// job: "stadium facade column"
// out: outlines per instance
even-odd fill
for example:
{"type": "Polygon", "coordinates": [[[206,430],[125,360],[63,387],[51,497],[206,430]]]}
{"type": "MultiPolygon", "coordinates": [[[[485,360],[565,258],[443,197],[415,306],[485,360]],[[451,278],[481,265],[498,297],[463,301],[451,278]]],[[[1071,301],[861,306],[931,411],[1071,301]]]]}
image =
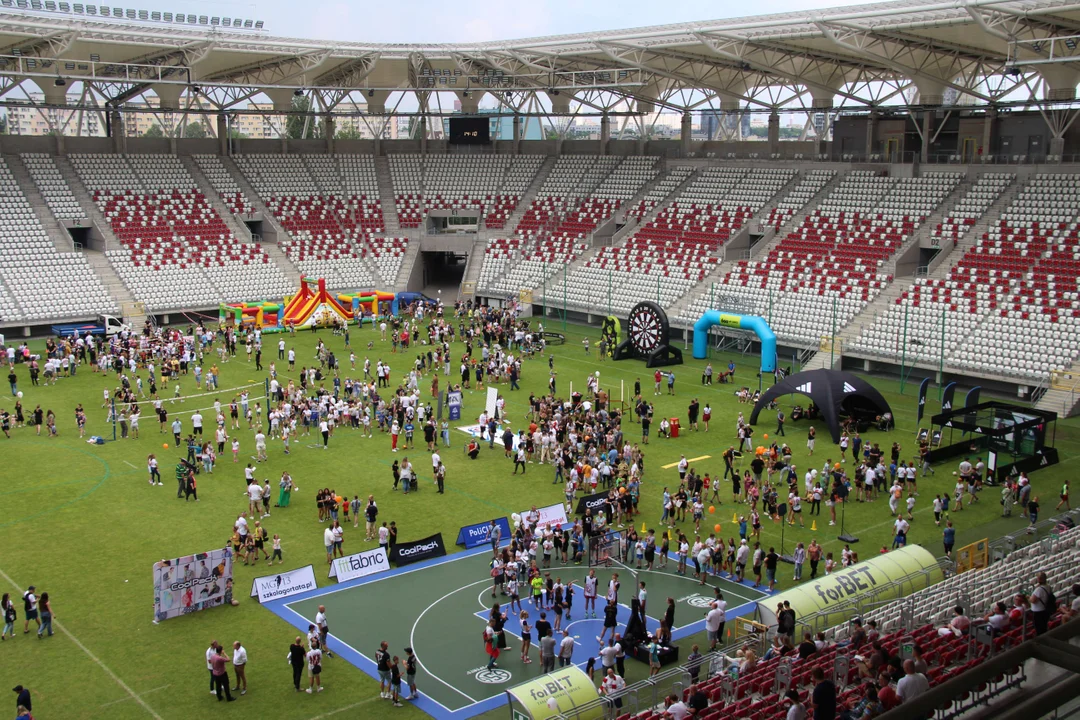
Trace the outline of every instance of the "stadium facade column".
{"type": "Polygon", "coordinates": [[[610,117],[606,114],[601,116],[600,129],[600,138],[599,155],[605,155],[608,153],[608,145],[610,138],[610,117]]]}
{"type": "Polygon", "coordinates": [[[522,118],[518,115],[514,115],[512,120],[513,142],[513,154],[516,155],[520,154],[520,145],[522,137],[522,118]]]}
{"type": "Polygon", "coordinates": [[[780,152],[780,143],[779,136],[780,124],[779,115],[774,109],[770,114],[768,120],[768,131],[769,153],[776,154],[780,152]]]}
{"type": "Polygon", "coordinates": [[[876,137],[876,128],[879,116],[878,111],[875,109],[869,113],[867,120],[866,145],[866,150],[865,155],[867,159],[873,154],[876,137]]]}
{"type": "Polygon", "coordinates": [[[113,152],[121,154],[125,153],[126,149],[126,143],[123,114],[117,108],[110,108],[108,111],[110,121],[109,128],[112,141],[113,152]]]}
{"type": "Polygon", "coordinates": [[[682,154],[683,157],[688,157],[691,151],[692,145],[692,116],[690,112],[684,112],[681,119],[680,132],[680,138],[682,154]]]}
{"type": "Polygon", "coordinates": [[[420,153],[425,156],[427,152],[427,123],[428,119],[426,115],[422,115],[418,118],[417,131],[419,135],[420,147],[420,153]]]}
{"type": "MultiPolygon", "coordinates": [[[[1070,101],[1076,99],[1076,88],[1080,80],[1080,72],[1068,66],[1056,64],[1038,66],[1038,71],[1044,80],[1046,88],[1045,93],[1046,99],[1052,101],[1070,101]]],[[[1059,155],[1063,154],[1065,142],[1064,135],[1076,117],[1067,111],[1063,113],[1042,114],[1047,123],[1051,138],[1048,145],[1047,153],[1053,155],[1059,155]]]]}
{"type": "Polygon", "coordinates": [[[996,130],[996,125],[998,117],[998,110],[994,107],[989,107],[984,116],[983,133],[981,150],[983,157],[987,157],[991,154],[996,130]]]}
{"type": "Polygon", "coordinates": [[[332,155],[335,151],[335,133],[336,123],[334,118],[331,114],[327,114],[322,117],[323,130],[323,134],[326,144],[327,152],[332,155]]]}
{"type": "Polygon", "coordinates": [[[218,144],[218,155],[224,156],[229,154],[228,149],[229,132],[226,115],[220,112],[216,117],[217,136],[218,144]]]}
{"type": "Polygon", "coordinates": [[[919,104],[925,108],[922,113],[922,128],[921,133],[922,147],[920,156],[921,162],[925,163],[929,161],[930,147],[934,138],[933,125],[936,108],[943,104],[943,96],[945,87],[944,82],[938,82],[920,77],[915,79],[915,84],[919,92],[919,104]]]}

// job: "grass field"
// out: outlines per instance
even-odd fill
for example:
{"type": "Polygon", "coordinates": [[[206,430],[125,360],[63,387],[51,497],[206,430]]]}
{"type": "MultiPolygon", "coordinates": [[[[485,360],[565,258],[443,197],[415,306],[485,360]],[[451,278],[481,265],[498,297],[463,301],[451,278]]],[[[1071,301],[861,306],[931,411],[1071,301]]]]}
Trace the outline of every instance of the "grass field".
{"type": "MultiPolygon", "coordinates": [[[[224,546],[236,515],[244,509],[242,462],[233,466],[230,452],[220,459],[213,476],[199,475],[199,503],[177,500],[170,475],[176,456],[149,411],[143,414],[142,438],[90,446],[78,438],[73,410],[78,402],[88,409],[88,434],[113,435],[101,405],[102,389],[117,384],[85,369],[51,387],[33,387],[20,365],[20,388],[28,411],[38,404],[57,413],[59,437],[36,437],[32,428],[13,429],[10,441],[0,437],[4,474],[0,495],[0,580],[16,599],[29,584],[51,593],[57,636],[40,641],[22,633],[23,612],[19,602],[18,637],[0,644],[0,672],[10,687],[20,682],[33,690],[36,716],[55,718],[186,718],[212,709],[227,716],[310,718],[379,711],[421,717],[420,709],[379,707],[377,683],[346,662],[328,662],[323,676],[327,691],[315,696],[294,694],[285,655],[296,630],[246,596],[253,577],[267,573],[264,566],[234,568],[236,595],[241,604],[153,624],[151,566],[158,560],[224,546]],[[250,654],[248,695],[221,708],[208,694],[203,652],[212,638],[228,645],[240,639],[250,654]],[[149,487],[144,462],[150,451],[161,457],[165,487],[149,487]]],[[[293,455],[285,457],[279,443],[270,443],[270,459],[257,469],[273,486],[283,470],[289,470],[300,489],[290,506],[263,520],[270,532],[282,535],[286,570],[314,563],[320,585],[327,585],[322,533],[312,498],[316,487],[331,486],[344,496],[376,494],[383,519],[397,521],[402,541],[441,531],[450,544],[461,526],[562,499],[550,468],[530,465],[526,477],[514,477],[501,452],[484,452],[475,463],[461,455],[462,433],[452,432],[454,447],[442,453],[448,471],[446,496],[426,490],[406,497],[390,492],[392,455],[388,436],[365,439],[341,429],[326,452],[295,442],[293,455]]],[[[688,359],[688,364],[678,369],[677,397],[656,396],[657,416],[684,416],[693,396],[711,403],[714,415],[711,432],[685,432],[676,440],[653,439],[647,449],[641,506],[648,524],[659,521],[661,488],[679,484],[674,464],[681,456],[710,458],[694,463],[700,470],[720,474],[720,454],[732,441],[739,406],[727,385],[698,386],[703,363],[688,359]]],[[[651,400],[649,373],[640,362],[600,363],[580,345],[585,332],[596,342],[598,331],[569,327],[566,346],[553,348],[560,392],[584,387],[586,374],[600,369],[604,386],[617,398],[619,383],[641,377],[651,400]]],[[[1017,529],[1023,521],[1017,516],[1001,520],[995,492],[954,517],[960,543],[1017,529]]],[[[885,502],[849,505],[846,527],[860,537],[863,558],[890,542],[891,522],[885,502]]],[[[1078,423],[1063,420],[1055,433],[1063,464],[1032,476],[1047,516],[1056,502],[1056,489],[1080,448],[1078,423]]],[[[901,397],[894,382],[875,382],[893,406],[898,428],[891,434],[869,432],[867,440],[887,445],[898,438],[907,458],[914,449],[915,381],[901,397]]],[[[952,487],[951,466],[920,482],[921,495],[909,539],[941,553],[940,531],[932,522],[929,498],[952,487]]],[[[526,362],[520,392],[506,393],[511,420],[522,420],[529,393],[546,391],[546,361],[526,362]]],[[[334,629],[364,637],[381,626],[379,613],[342,611],[333,618],[334,629]]],[[[242,356],[220,367],[222,389],[263,381],[242,356]]],[[[787,528],[786,547],[816,536],[828,551],[839,552],[835,529],[820,521],[817,530],[787,528]]],[[[302,334],[290,337],[301,363],[309,359],[318,336],[341,356],[339,336],[302,334]]],[[[805,423],[788,423],[795,465],[805,467],[805,423]]],[[[462,425],[473,423],[482,408],[483,394],[466,391],[462,425]]],[[[170,414],[230,399],[222,391],[169,407],[170,414]]],[[[377,340],[371,358],[388,360],[398,378],[407,364],[377,340]]],[[[723,535],[735,535],[730,502],[716,508],[723,535]]],[[[373,546],[349,526],[344,537],[346,553],[373,546]]],[[[387,613],[411,613],[391,591],[376,604],[387,613]]],[[[360,364],[375,332],[352,333],[360,364]]],[[[739,356],[737,378],[752,377],[757,358],[739,356]]],[[[762,544],[779,544],[780,526],[766,521],[762,544]]],[[[467,668],[479,665],[479,643],[447,652],[468,652],[467,668]]],[[[814,462],[817,467],[831,451],[820,432],[814,462]]],[[[410,453],[424,483],[427,457],[423,450],[410,453]]],[[[252,433],[241,431],[242,460],[252,453],[252,433]]],[[[184,394],[195,392],[191,377],[184,380],[184,394]]],[[[407,638],[385,637],[397,649],[407,638]]],[[[0,406],[12,410],[13,399],[5,395],[0,406]]],[[[757,436],[776,428],[763,421],[757,436]]],[[[539,662],[521,672],[539,673],[539,662]]]]}

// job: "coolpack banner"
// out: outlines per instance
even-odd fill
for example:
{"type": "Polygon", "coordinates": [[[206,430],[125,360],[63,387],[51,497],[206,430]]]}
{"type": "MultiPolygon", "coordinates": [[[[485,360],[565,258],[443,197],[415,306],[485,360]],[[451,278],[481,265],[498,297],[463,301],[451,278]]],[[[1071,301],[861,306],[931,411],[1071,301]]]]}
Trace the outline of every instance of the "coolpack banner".
{"type": "Polygon", "coordinates": [[[386,551],[383,547],[373,549],[336,559],[331,563],[328,578],[336,578],[339,583],[385,571],[390,569],[389,560],[386,551]]]}
{"type": "Polygon", "coordinates": [[[576,508],[575,513],[579,515],[584,515],[587,510],[591,510],[593,515],[597,515],[599,511],[606,510],[608,503],[609,495],[608,491],[604,491],[584,496],[579,499],[576,508]]]}
{"type": "Polygon", "coordinates": [[[449,420],[453,421],[457,421],[461,419],[462,399],[463,396],[461,391],[450,391],[447,395],[447,401],[449,412],[449,420]]]}
{"type": "Polygon", "coordinates": [[[153,567],[154,589],[154,607],[155,623],[178,616],[195,612],[223,604],[226,588],[232,579],[232,549],[227,547],[222,549],[156,562],[153,567]]]}
{"type": "MultiPolygon", "coordinates": [[[[490,521],[462,527],[459,531],[456,542],[457,545],[464,545],[465,549],[470,549],[490,542],[490,521]]],[[[509,539],[511,534],[508,517],[496,518],[495,523],[499,529],[501,542],[509,539]]]]}
{"type": "MultiPolygon", "coordinates": [[[[537,517],[536,527],[541,528],[552,526],[555,528],[560,528],[568,522],[566,514],[566,510],[563,504],[560,503],[537,509],[537,517]]],[[[522,518],[530,518],[533,512],[531,508],[519,512],[522,518]]]]}
{"type": "Polygon", "coordinates": [[[417,562],[447,555],[441,532],[423,539],[404,543],[398,543],[390,551],[390,561],[398,567],[417,562]]]}
{"type": "Polygon", "coordinates": [[[918,397],[917,424],[916,425],[918,426],[924,415],[928,389],[930,382],[930,378],[924,378],[920,385],[918,397]]]}
{"type": "Polygon", "coordinates": [[[312,590],[316,589],[317,585],[312,564],[292,571],[285,572],[254,579],[251,590],[251,597],[257,597],[260,603],[283,599],[312,590]]]}

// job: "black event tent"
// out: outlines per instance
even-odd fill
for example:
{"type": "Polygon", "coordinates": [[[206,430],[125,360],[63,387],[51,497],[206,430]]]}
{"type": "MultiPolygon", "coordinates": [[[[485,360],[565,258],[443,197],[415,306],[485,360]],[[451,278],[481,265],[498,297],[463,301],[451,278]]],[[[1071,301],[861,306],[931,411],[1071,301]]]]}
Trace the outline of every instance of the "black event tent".
{"type": "Polygon", "coordinates": [[[892,410],[880,392],[864,380],[851,373],[826,369],[816,369],[790,375],[764,392],[756,404],[750,418],[750,424],[756,424],[760,411],[782,395],[801,394],[809,397],[818,408],[831,433],[834,443],[840,443],[840,417],[853,416],[861,420],[871,420],[892,410]]]}

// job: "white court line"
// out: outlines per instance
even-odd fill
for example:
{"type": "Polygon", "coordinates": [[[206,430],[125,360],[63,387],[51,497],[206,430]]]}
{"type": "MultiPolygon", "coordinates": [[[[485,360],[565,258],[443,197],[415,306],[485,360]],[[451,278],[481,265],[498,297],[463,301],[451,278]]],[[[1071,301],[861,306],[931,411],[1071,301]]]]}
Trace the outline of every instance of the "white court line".
{"type": "Polygon", "coordinates": [[[125,460],[123,462],[128,465],[132,468],[136,470],[139,470],[140,468],[125,460]]]}
{"type": "Polygon", "coordinates": [[[372,697],[365,700],[312,717],[308,720],[322,720],[338,714],[364,706],[382,698],[379,698],[372,697]]]}
{"type": "MultiPolygon", "coordinates": [[[[107,666],[67,629],[57,621],[52,621],[58,630],[68,636],[76,646],[113,679],[126,692],[156,720],[164,719],[152,708],[107,666]]],[[[5,580],[18,592],[23,589],[0,568],[0,576],[5,580]]]]}
{"type": "MultiPolygon", "coordinates": [[[[132,698],[127,697],[105,703],[99,706],[103,708],[129,701],[132,698]]],[[[172,684],[167,684],[141,693],[141,696],[145,696],[155,692],[169,688],[172,684]]]]}
{"type": "MultiPolygon", "coordinates": [[[[486,584],[490,582],[490,578],[485,578],[478,581],[460,587],[446,594],[432,603],[420,613],[414,622],[410,634],[410,645],[416,649],[415,634],[416,627],[428,611],[444,600],[461,591],[482,583],[486,584]]],[[[426,668],[418,656],[417,660],[420,667],[432,677],[447,687],[458,693],[475,704],[480,702],[452,685],[443,680],[426,668]]]]}

